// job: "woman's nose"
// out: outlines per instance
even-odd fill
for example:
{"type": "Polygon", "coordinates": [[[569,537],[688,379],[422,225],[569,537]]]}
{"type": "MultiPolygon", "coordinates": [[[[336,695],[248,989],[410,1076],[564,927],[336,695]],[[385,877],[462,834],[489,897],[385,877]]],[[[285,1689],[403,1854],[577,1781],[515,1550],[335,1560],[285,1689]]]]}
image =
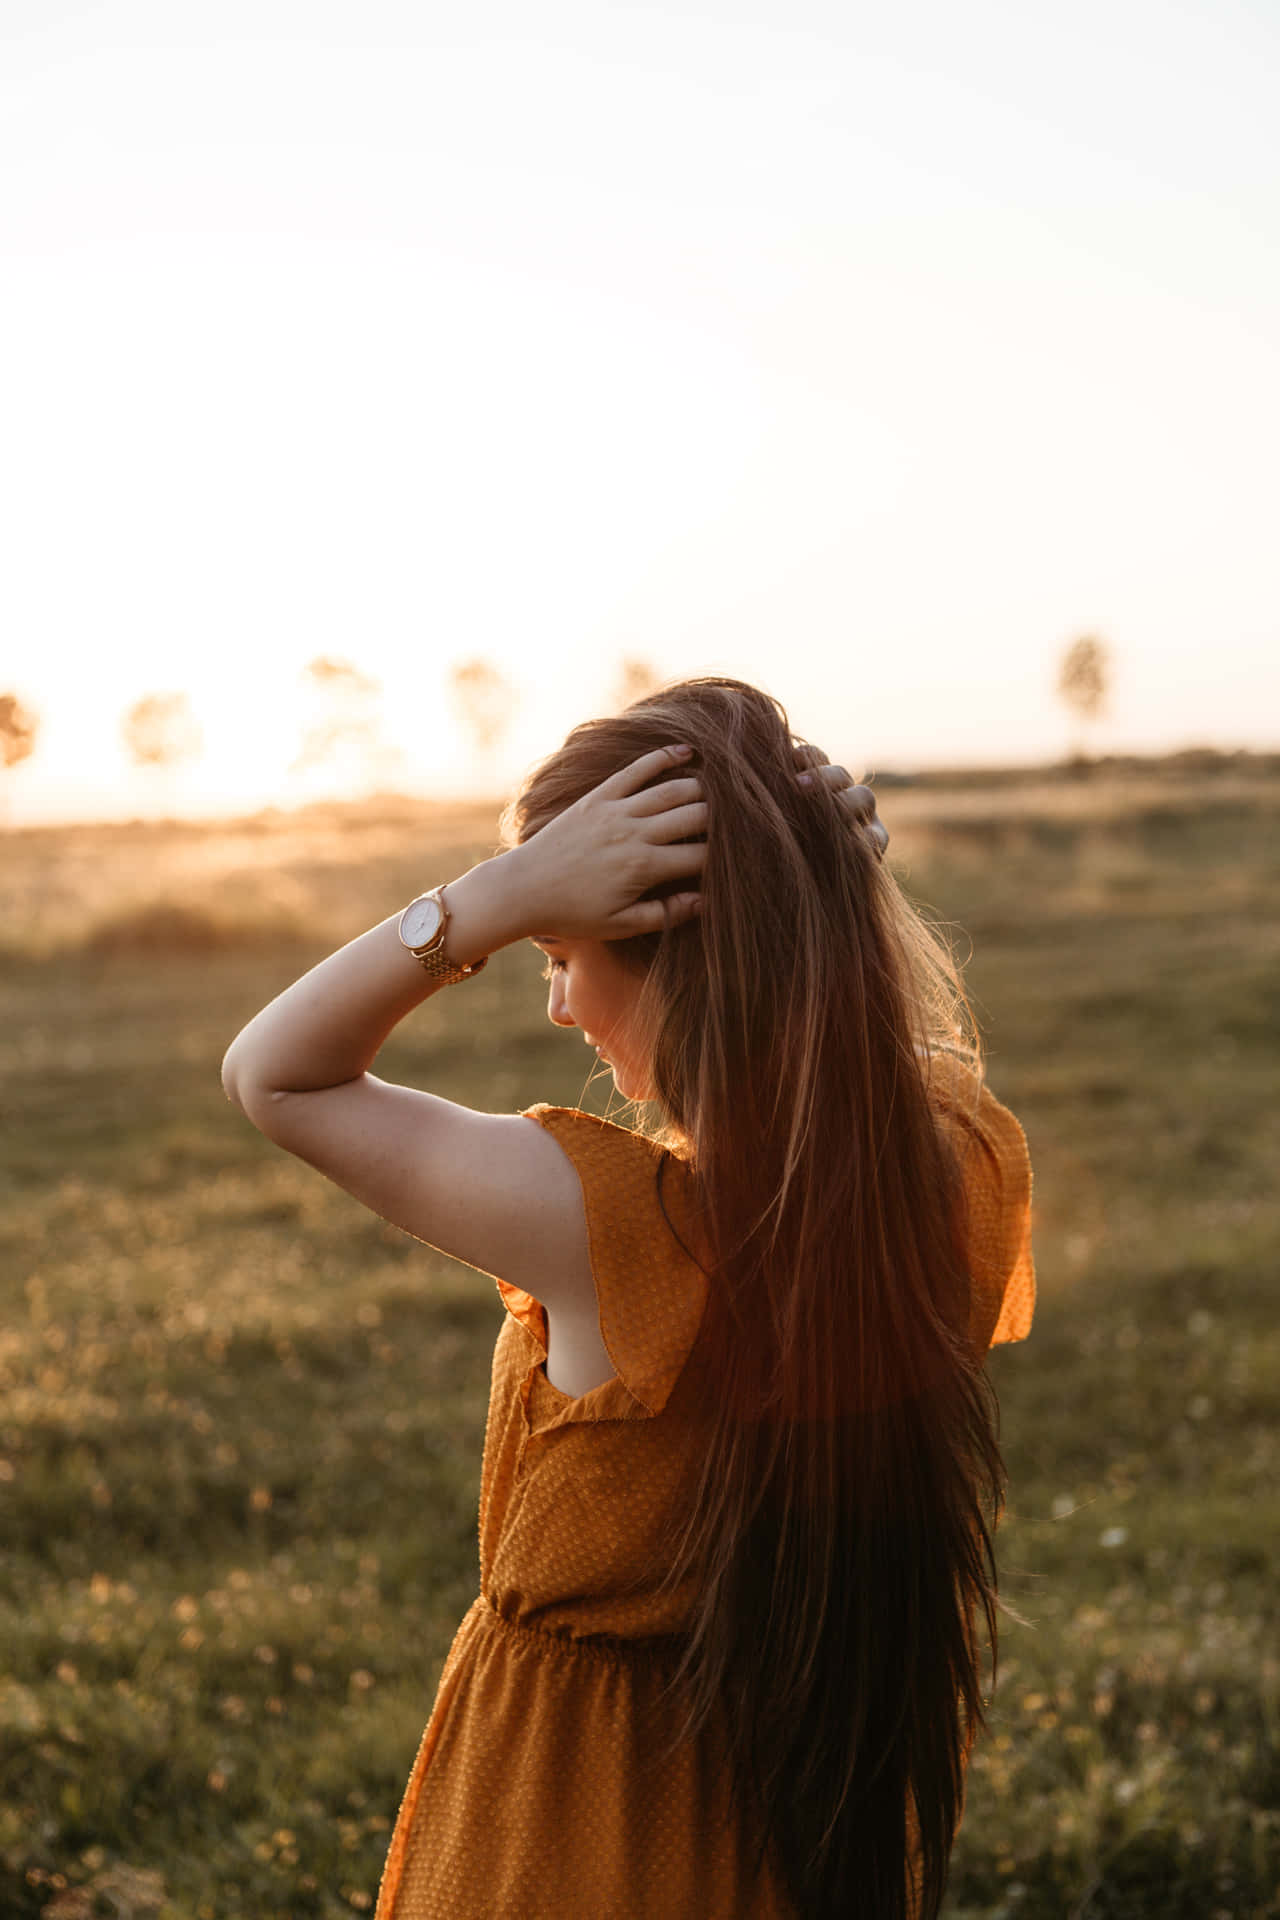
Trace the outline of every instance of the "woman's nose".
{"type": "Polygon", "coordinates": [[[554,974],[550,986],[548,1006],[548,1017],[554,1024],[564,1027],[573,1027],[576,1023],[569,1012],[561,974],[554,974]]]}

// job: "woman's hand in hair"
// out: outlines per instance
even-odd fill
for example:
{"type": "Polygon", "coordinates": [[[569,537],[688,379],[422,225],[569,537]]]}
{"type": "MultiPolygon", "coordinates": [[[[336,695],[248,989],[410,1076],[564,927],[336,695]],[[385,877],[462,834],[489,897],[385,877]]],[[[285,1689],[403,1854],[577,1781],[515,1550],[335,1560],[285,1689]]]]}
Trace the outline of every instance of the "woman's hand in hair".
{"type": "Polygon", "coordinates": [[[498,857],[508,868],[519,893],[519,909],[529,934],[600,940],[620,939],[675,926],[695,916],[701,903],[696,883],[706,861],[708,810],[698,776],[657,778],[681,767],[686,756],[674,747],[662,747],[641,755],[556,815],[529,839],[498,857]],[[692,884],[656,900],[641,897],[660,885],[672,886],[683,880],[692,884]]]}
{"type": "Polygon", "coordinates": [[[857,825],[868,833],[877,856],[882,859],[889,842],[889,833],[876,813],[876,796],[868,785],[855,783],[845,767],[827,762],[817,748],[796,747],[796,760],[807,769],[798,775],[800,785],[811,785],[818,779],[831,788],[857,825]]]}

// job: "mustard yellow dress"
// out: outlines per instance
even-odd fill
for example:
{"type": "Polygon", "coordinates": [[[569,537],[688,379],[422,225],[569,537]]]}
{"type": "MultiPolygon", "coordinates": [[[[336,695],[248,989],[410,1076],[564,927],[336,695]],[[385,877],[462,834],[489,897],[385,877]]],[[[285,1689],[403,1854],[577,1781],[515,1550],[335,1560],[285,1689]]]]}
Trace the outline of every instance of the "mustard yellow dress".
{"type": "MultiPolygon", "coordinates": [[[[495,1347],[479,1506],[480,1592],[456,1634],[400,1809],[384,1871],[375,1920],[795,1920],[789,1901],[768,1868],[754,1876],[752,1845],[720,1783],[720,1751],[713,1731],[659,1771],[648,1762],[667,1731],[659,1694],[691,1612],[688,1588],[660,1594],[662,1524],[689,1485],[709,1397],[715,1394],[698,1343],[707,1280],[675,1236],[696,1247],[689,1167],[642,1136],[581,1111],[542,1103],[526,1111],[559,1141],[581,1178],[603,1338],[617,1377],[574,1399],[546,1379],[546,1315],[531,1294],[498,1280],[505,1316],[495,1347]]],[[[970,1332],[979,1346],[1026,1336],[1035,1299],[1030,1227],[1031,1171],[1021,1125],[967,1070],[941,1056],[931,1068],[931,1098],[942,1121],[958,1131],[971,1198],[973,1262],[970,1332]]]]}

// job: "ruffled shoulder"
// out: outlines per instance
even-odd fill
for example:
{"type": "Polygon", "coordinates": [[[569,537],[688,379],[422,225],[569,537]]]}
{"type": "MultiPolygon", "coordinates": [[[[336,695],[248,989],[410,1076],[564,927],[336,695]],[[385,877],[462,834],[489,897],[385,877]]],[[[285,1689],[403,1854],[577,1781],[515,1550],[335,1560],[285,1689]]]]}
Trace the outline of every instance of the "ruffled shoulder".
{"type": "MultiPolygon", "coordinates": [[[[699,1246],[692,1179],[685,1161],[644,1136],[586,1112],[542,1102],[523,1111],[553,1136],[576,1168],[582,1189],[602,1338],[618,1377],[629,1394],[647,1413],[658,1414],[666,1404],[696,1339],[706,1302],[707,1280],[697,1257],[699,1246]]],[[[499,1280],[499,1290],[509,1311],[545,1346],[545,1323],[541,1307],[526,1293],[499,1280]]]]}
{"type": "Polygon", "coordinates": [[[956,1056],[936,1052],[930,1059],[927,1078],[930,1102],[950,1133],[960,1155],[968,1200],[972,1291],[969,1334],[979,1349],[1027,1337],[1035,1306],[1035,1269],[1031,1242],[1033,1178],[1025,1132],[1016,1118],[990,1091],[982,1077],[956,1056]]]}

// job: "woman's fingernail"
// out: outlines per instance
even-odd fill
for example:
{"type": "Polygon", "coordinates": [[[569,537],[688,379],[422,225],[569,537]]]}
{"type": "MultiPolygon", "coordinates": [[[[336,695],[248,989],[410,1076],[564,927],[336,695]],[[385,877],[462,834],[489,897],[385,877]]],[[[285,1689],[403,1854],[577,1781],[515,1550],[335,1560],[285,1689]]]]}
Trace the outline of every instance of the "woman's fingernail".
{"type": "Polygon", "coordinates": [[[692,746],[688,744],[676,744],[671,747],[670,751],[675,755],[682,758],[687,757],[692,754],[693,750],[692,746]]]}
{"type": "Polygon", "coordinates": [[[809,773],[803,773],[798,776],[798,783],[802,785],[809,786],[813,784],[813,776],[809,773]]]}

